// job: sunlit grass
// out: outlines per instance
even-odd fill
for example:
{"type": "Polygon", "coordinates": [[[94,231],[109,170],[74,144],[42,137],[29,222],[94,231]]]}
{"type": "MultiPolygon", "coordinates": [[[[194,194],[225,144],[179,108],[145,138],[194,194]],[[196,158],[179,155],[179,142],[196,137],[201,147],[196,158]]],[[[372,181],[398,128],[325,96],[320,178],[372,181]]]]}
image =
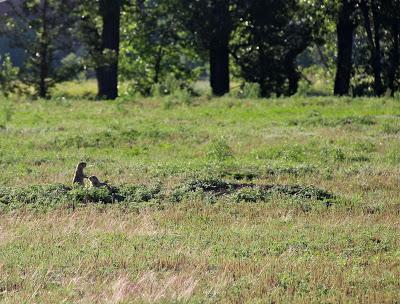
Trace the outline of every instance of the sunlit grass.
{"type": "MultiPolygon", "coordinates": [[[[96,91],[93,83],[87,87],[67,85],[57,88],[63,98],[33,101],[0,99],[0,185],[13,192],[14,197],[29,185],[61,183],[70,186],[75,164],[84,159],[91,165],[86,170],[113,185],[144,185],[144,191],[159,184],[163,194],[138,204],[134,199],[128,203],[75,205],[66,203],[50,208],[4,208],[0,218],[0,301],[7,303],[35,302],[40,303],[129,303],[134,302],[247,303],[395,303],[400,297],[399,189],[400,175],[400,101],[396,99],[304,98],[276,99],[194,98],[188,103],[177,96],[161,98],[124,98],[111,102],[76,98],[96,91]],[[174,191],[191,178],[213,177],[233,183],[313,186],[333,194],[338,198],[332,205],[298,197],[276,195],[265,199],[255,191],[242,192],[248,203],[236,195],[214,197],[206,192],[196,192],[173,201],[174,191]]],[[[51,201],[50,194],[40,193],[51,201]]],[[[33,200],[37,192],[29,192],[33,200]]]]}

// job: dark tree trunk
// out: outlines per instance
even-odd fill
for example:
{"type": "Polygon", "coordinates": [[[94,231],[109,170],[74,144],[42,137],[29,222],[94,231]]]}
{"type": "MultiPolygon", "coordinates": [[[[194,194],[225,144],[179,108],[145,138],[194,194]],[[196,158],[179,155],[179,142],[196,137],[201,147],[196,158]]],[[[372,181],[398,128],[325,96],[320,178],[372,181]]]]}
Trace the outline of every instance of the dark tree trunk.
{"type": "Polygon", "coordinates": [[[355,25],[354,21],[352,19],[352,14],[354,6],[349,2],[353,0],[343,0],[341,8],[339,14],[337,24],[337,43],[338,55],[336,65],[336,72],[334,88],[334,94],[339,96],[348,95],[349,93],[351,75],[352,67],[352,60],[353,44],[355,25]]]}
{"type": "Polygon", "coordinates": [[[48,76],[48,41],[47,36],[48,32],[47,23],[47,11],[48,5],[47,0],[44,0],[42,10],[42,22],[43,26],[41,35],[40,52],[39,50],[40,55],[39,74],[39,97],[43,98],[47,98],[47,87],[46,80],[48,76]]]}
{"type": "Polygon", "coordinates": [[[375,78],[374,86],[375,92],[377,96],[381,96],[384,92],[384,88],[382,82],[382,63],[381,40],[381,18],[380,13],[378,10],[376,1],[374,1],[372,5],[373,7],[372,11],[373,11],[374,32],[375,48],[373,63],[374,67],[374,80],[375,78]]]}
{"type": "Polygon", "coordinates": [[[103,22],[103,25],[101,39],[102,43],[101,48],[101,52],[108,51],[112,52],[112,58],[107,58],[110,60],[105,64],[99,66],[96,70],[96,74],[98,82],[98,98],[113,99],[118,98],[118,59],[120,35],[120,20],[121,0],[100,0],[99,4],[103,22]]]}
{"type": "Polygon", "coordinates": [[[258,82],[258,83],[260,90],[260,97],[265,98],[269,97],[270,95],[270,94],[265,82],[260,79],[258,82]]]}
{"type": "Polygon", "coordinates": [[[300,76],[296,68],[296,63],[295,63],[297,55],[297,51],[289,51],[286,55],[284,61],[284,71],[286,78],[288,82],[288,87],[285,91],[284,93],[286,96],[290,96],[295,94],[297,92],[298,88],[298,81],[300,80],[300,76]]]}
{"type": "Polygon", "coordinates": [[[209,52],[210,58],[210,82],[213,94],[217,96],[222,96],[229,92],[230,88],[229,69],[229,45],[228,47],[229,39],[226,38],[221,41],[211,44],[209,52]]]}
{"type": "Polygon", "coordinates": [[[285,75],[288,81],[288,89],[284,92],[286,96],[291,96],[297,93],[298,87],[298,83],[300,79],[300,74],[297,69],[296,64],[296,57],[300,54],[306,49],[308,45],[307,41],[309,40],[308,38],[311,33],[309,32],[305,32],[301,42],[295,47],[287,52],[284,59],[285,75]]]}
{"type": "Polygon", "coordinates": [[[264,52],[264,49],[261,43],[259,43],[258,48],[258,60],[260,63],[258,75],[258,82],[260,90],[260,96],[263,98],[269,97],[271,93],[271,85],[270,83],[268,87],[268,74],[267,70],[269,69],[268,60],[268,59],[264,52]]]}
{"type": "Polygon", "coordinates": [[[377,7],[376,8],[376,3],[372,2],[372,15],[374,27],[374,34],[372,28],[370,17],[370,9],[367,0],[363,0],[361,3],[361,8],[363,13],[365,29],[367,33],[367,36],[371,52],[371,65],[373,70],[374,78],[374,87],[375,95],[380,96],[383,94],[384,89],[383,88],[381,72],[382,73],[381,53],[380,38],[380,14],[377,7]]]}
{"type": "Polygon", "coordinates": [[[400,60],[399,42],[400,38],[400,19],[397,17],[393,20],[391,28],[391,33],[393,41],[392,44],[392,48],[390,52],[390,56],[389,60],[390,64],[388,76],[388,87],[390,91],[391,96],[393,97],[396,89],[395,85],[396,77],[399,68],[400,60]]]}
{"type": "Polygon", "coordinates": [[[288,86],[288,90],[287,95],[290,96],[291,96],[297,93],[298,87],[298,83],[300,79],[300,76],[298,72],[294,66],[293,65],[287,68],[287,77],[289,82],[288,86]]]}
{"type": "Polygon", "coordinates": [[[210,19],[209,32],[203,32],[203,38],[208,46],[210,61],[210,84],[212,89],[212,93],[217,96],[222,96],[230,91],[229,54],[229,46],[230,36],[232,29],[232,18],[229,9],[229,5],[230,1],[226,0],[219,0],[215,1],[211,1],[212,5],[210,19]]]}

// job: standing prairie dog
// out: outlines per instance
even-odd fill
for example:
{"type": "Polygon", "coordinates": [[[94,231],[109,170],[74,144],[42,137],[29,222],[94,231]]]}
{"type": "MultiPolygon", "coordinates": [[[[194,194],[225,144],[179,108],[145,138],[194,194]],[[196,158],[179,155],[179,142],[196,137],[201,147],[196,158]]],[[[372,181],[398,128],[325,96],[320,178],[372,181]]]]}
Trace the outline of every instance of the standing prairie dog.
{"type": "Polygon", "coordinates": [[[82,186],[84,186],[84,179],[87,178],[83,171],[86,166],[86,163],[84,162],[80,162],[77,166],[75,172],[74,178],[73,180],[73,184],[78,184],[82,186]]]}

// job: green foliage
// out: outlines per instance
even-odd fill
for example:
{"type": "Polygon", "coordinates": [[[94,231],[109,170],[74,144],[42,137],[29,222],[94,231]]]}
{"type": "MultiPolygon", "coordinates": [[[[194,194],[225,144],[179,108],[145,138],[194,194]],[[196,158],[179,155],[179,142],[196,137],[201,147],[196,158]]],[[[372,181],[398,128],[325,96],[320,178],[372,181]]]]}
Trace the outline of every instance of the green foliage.
{"type": "Polygon", "coordinates": [[[214,197],[214,198],[223,196],[228,198],[235,202],[267,202],[271,199],[281,196],[287,196],[296,199],[301,199],[321,201],[330,206],[336,199],[331,193],[315,187],[295,185],[263,185],[245,184],[229,183],[218,178],[208,177],[204,178],[196,178],[191,180],[176,188],[172,194],[172,200],[178,202],[186,198],[190,198],[193,192],[207,193],[214,197]]]}
{"type": "Polygon", "coordinates": [[[313,34],[313,27],[318,28],[319,20],[311,17],[312,5],[308,6],[308,2],[292,1],[283,2],[279,1],[268,1],[264,2],[244,1],[242,21],[238,24],[231,43],[233,51],[233,57],[239,68],[239,75],[249,82],[259,84],[261,97],[267,97],[273,94],[279,95],[294,95],[297,91],[297,84],[300,78],[300,74],[297,70],[296,58],[301,53],[316,39],[313,34]],[[259,12],[267,12],[266,15],[259,12]]]}
{"type": "Polygon", "coordinates": [[[0,129],[5,129],[8,123],[12,121],[11,120],[14,114],[14,106],[9,102],[5,101],[1,101],[0,104],[0,129]]]}
{"type": "Polygon", "coordinates": [[[76,187],[67,193],[67,198],[69,203],[110,203],[114,202],[113,196],[110,192],[106,187],[98,188],[90,188],[76,187]]]}
{"type": "Polygon", "coordinates": [[[228,144],[226,140],[222,137],[217,140],[213,141],[210,145],[209,148],[207,155],[209,159],[220,162],[226,161],[234,156],[232,149],[228,144]]]}
{"type": "Polygon", "coordinates": [[[197,193],[202,193],[208,195],[209,199],[214,201],[218,197],[226,197],[236,202],[264,202],[277,195],[284,195],[296,198],[316,200],[332,203],[334,199],[333,195],[321,189],[314,187],[310,187],[283,185],[276,185],[258,186],[251,184],[243,184],[229,183],[223,180],[209,176],[204,178],[194,178],[182,183],[169,192],[159,184],[149,185],[124,185],[110,189],[103,187],[98,188],[70,187],[60,184],[38,185],[33,185],[25,187],[0,187],[0,210],[7,211],[18,209],[28,209],[45,210],[57,208],[62,206],[74,208],[81,204],[97,203],[104,204],[118,203],[127,205],[152,202],[160,202],[164,199],[174,202],[180,202],[185,199],[192,197],[197,193]]]}
{"type": "Polygon", "coordinates": [[[154,97],[158,97],[177,94],[181,91],[187,89],[184,87],[188,84],[183,81],[178,79],[172,74],[165,76],[165,78],[161,82],[155,83],[151,86],[150,94],[154,97]]]}
{"type": "Polygon", "coordinates": [[[3,59],[1,55],[0,56],[0,94],[7,96],[12,93],[16,92],[18,88],[18,80],[19,68],[14,66],[12,62],[9,54],[6,54],[3,59]]]}
{"type": "Polygon", "coordinates": [[[105,204],[116,203],[137,203],[148,202],[152,200],[156,200],[161,198],[161,187],[159,184],[147,186],[141,185],[122,185],[121,187],[110,190],[105,187],[95,188],[73,187],[69,187],[59,184],[52,184],[48,185],[35,185],[24,187],[0,187],[0,210],[29,209],[45,210],[57,208],[63,206],[70,207],[74,207],[80,204],[97,203],[105,204]]]}
{"type": "Polygon", "coordinates": [[[154,200],[160,199],[163,197],[162,188],[160,184],[155,184],[150,186],[136,185],[123,185],[119,188],[118,192],[123,198],[124,196],[124,201],[129,202],[137,203],[144,202],[148,202],[154,200]]]}
{"type": "Polygon", "coordinates": [[[302,69],[303,78],[299,82],[299,86],[297,91],[296,96],[300,96],[304,97],[309,96],[327,96],[332,95],[334,82],[332,68],[316,65],[312,65],[302,69]]]}
{"type": "Polygon", "coordinates": [[[243,99],[246,98],[255,99],[260,97],[260,85],[257,83],[251,83],[245,82],[241,87],[240,91],[238,93],[238,97],[243,99]]]}
{"type": "Polygon", "coordinates": [[[78,77],[80,74],[84,69],[84,63],[82,58],[78,56],[74,53],[70,53],[61,60],[59,70],[58,68],[57,74],[57,78],[63,81],[74,80],[78,80],[79,78],[78,77]]]}
{"type": "Polygon", "coordinates": [[[56,184],[52,185],[46,185],[42,186],[34,185],[23,188],[15,187],[11,188],[7,187],[0,187],[0,209],[6,210],[10,210],[22,208],[43,210],[54,208],[54,207],[66,202],[68,197],[68,188],[60,184],[56,184]]]}
{"type": "Polygon", "coordinates": [[[202,63],[192,46],[190,35],[175,16],[176,7],[172,1],[143,1],[134,5],[126,5],[122,20],[122,29],[120,73],[122,79],[128,81],[130,92],[138,92],[146,96],[150,94],[154,96],[171,94],[179,88],[170,88],[170,82],[179,81],[180,89],[187,87],[190,83],[198,78],[202,63]]]}
{"type": "Polygon", "coordinates": [[[16,4],[10,3],[11,13],[7,18],[5,34],[12,40],[12,46],[17,47],[24,50],[26,58],[21,73],[20,80],[29,86],[34,87],[34,95],[42,97],[48,97],[49,92],[49,88],[53,87],[56,83],[65,80],[64,74],[60,72],[60,67],[55,64],[54,58],[58,57],[62,57],[71,45],[70,41],[74,16],[72,13],[65,14],[66,11],[70,11],[69,7],[71,4],[64,1],[47,0],[45,1],[33,0],[28,0],[21,3],[19,8],[16,4]]]}
{"type": "Polygon", "coordinates": [[[262,201],[267,201],[271,197],[269,193],[259,188],[261,187],[245,187],[243,188],[238,190],[238,192],[233,196],[233,200],[238,203],[241,202],[252,202],[254,203],[262,201]]]}

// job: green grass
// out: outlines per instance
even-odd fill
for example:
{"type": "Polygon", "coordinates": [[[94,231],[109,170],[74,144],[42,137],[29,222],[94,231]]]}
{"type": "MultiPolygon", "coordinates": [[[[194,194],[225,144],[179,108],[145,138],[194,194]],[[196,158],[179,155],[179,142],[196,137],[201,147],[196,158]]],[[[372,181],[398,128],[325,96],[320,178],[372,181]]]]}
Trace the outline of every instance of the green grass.
{"type": "MultiPolygon", "coordinates": [[[[304,98],[276,99],[192,98],[178,96],[150,99],[124,97],[112,103],[78,99],[72,94],[60,93],[55,99],[33,101],[0,99],[0,303],[149,303],[396,303],[400,297],[400,207],[399,194],[400,172],[400,101],[396,99],[304,98]],[[87,172],[108,181],[123,199],[115,201],[106,190],[70,188],[74,167],[81,159],[88,162],[87,172]]],[[[58,91],[75,91],[68,85],[58,91]]]]}

